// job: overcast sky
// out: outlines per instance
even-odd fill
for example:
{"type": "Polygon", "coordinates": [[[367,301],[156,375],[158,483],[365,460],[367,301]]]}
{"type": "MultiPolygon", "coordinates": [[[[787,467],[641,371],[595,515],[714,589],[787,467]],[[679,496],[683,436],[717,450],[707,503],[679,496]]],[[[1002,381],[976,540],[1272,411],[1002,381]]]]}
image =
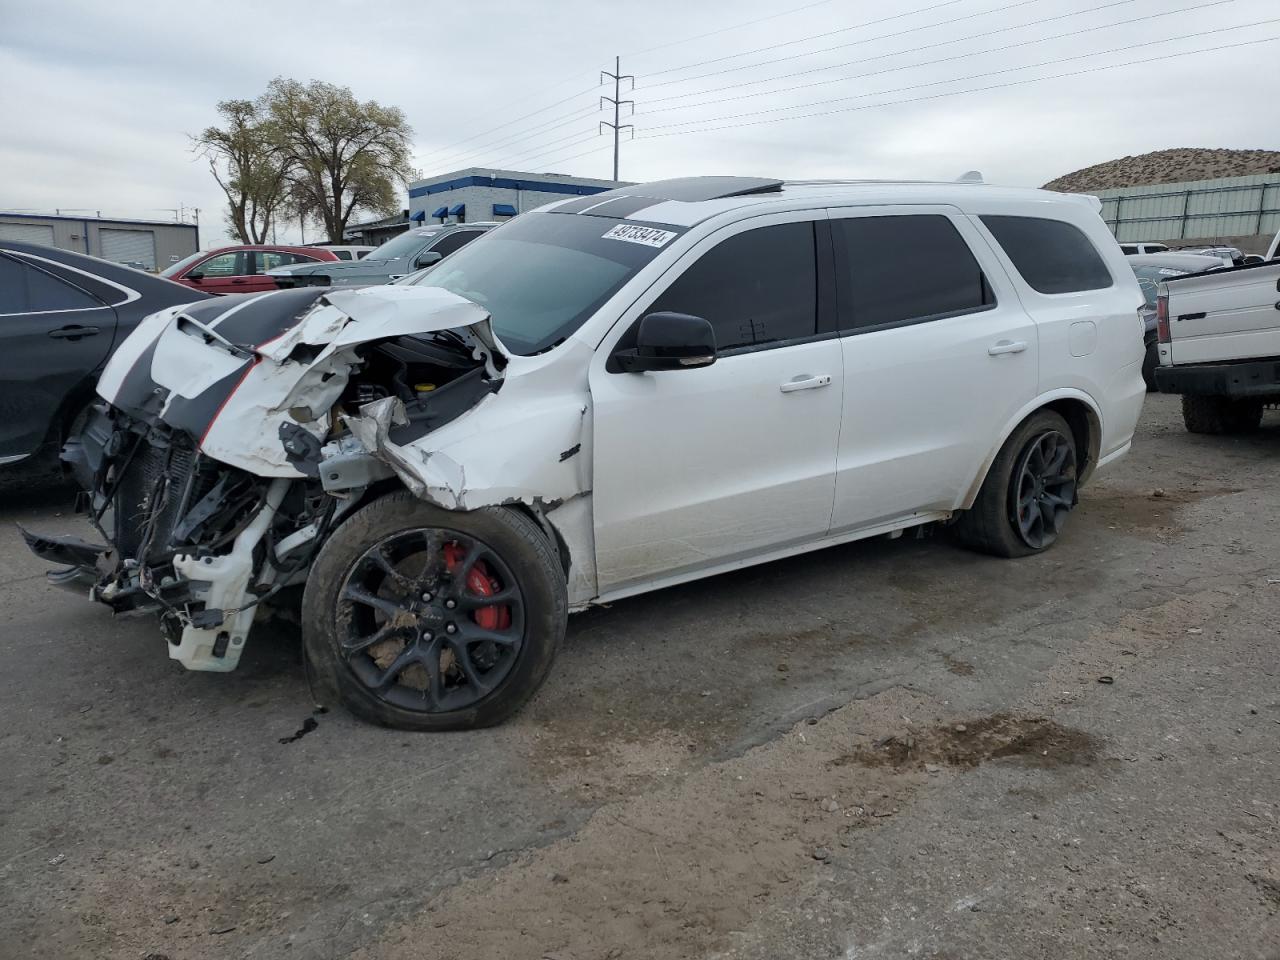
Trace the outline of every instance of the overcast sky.
{"type": "MultiPolygon", "coordinates": [[[[167,218],[176,207],[200,208],[202,246],[225,240],[224,199],[187,138],[216,120],[214,106],[222,98],[255,98],[275,75],[348,85],[358,98],[402,107],[415,132],[416,164],[427,177],[473,165],[608,178],[612,169],[608,140],[595,137],[598,72],[621,54],[624,73],[635,74],[635,141],[623,142],[621,176],[628,181],[711,173],[788,177],[952,178],[978,168],[989,182],[1032,186],[1098,161],[1170,147],[1280,148],[1279,41],[1197,52],[1280,36],[1280,8],[1274,0],[909,0],[905,2],[772,0],[555,0],[508,2],[349,2],[177,4],[0,0],[0,131],[0,210],[82,209],[120,216],[167,218]]],[[[294,224],[279,239],[299,237],[294,224]]]]}

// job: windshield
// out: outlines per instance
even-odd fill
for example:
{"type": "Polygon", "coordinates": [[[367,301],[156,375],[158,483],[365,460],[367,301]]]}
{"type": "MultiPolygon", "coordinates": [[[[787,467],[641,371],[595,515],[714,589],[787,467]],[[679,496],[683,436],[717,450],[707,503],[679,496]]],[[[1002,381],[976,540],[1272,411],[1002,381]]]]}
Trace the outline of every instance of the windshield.
{"type": "Polygon", "coordinates": [[[205,256],[205,252],[197,252],[173,264],[161,272],[159,275],[166,278],[171,278],[180,274],[186,269],[202,257],[205,256]]]}
{"type": "Polygon", "coordinates": [[[1138,281],[1148,306],[1155,307],[1159,283],[1173,277],[1184,276],[1192,271],[1163,266],[1145,265],[1130,265],[1138,281]]]}
{"type": "Polygon", "coordinates": [[[367,255],[366,260],[392,260],[401,258],[415,253],[441,231],[435,230],[422,231],[416,230],[409,230],[397,236],[378,247],[367,255]]]}
{"type": "Polygon", "coordinates": [[[548,213],[523,215],[484,235],[425,272],[408,279],[413,285],[441,287],[479,304],[489,312],[494,331],[509,349],[520,355],[536,354],[558,344],[582,325],[594,311],[675,237],[678,231],[657,229],[608,218],[585,215],[548,213]],[[615,231],[631,233],[632,240],[607,235],[615,231]]]}

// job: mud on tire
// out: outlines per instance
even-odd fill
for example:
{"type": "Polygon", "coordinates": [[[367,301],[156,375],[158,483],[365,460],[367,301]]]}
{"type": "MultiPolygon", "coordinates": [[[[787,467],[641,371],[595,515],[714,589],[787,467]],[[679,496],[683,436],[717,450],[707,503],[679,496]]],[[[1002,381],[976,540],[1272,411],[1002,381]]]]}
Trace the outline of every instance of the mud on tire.
{"type": "Polygon", "coordinates": [[[567,617],[566,581],[557,553],[540,526],[524,514],[503,507],[464,512],[443,510],[400,491],[374,501],[345,519],[323,546],[310,572],[304,593],[302,623],[305,650],[321,691],[369,722],[402,729],[436,731],[477,728],[500,723],[519,709],[544,681],[564,633],[567,617]]]}
{"type": "Polygon", "coordinates": [[[1260,401],[1214,396],[1196,396],[1183,394],[1181,398],[1182,412],[1185,426],[1188,432],[1213,435],[1249,433],[1260,427],[1264,404],[1260,401]]]}

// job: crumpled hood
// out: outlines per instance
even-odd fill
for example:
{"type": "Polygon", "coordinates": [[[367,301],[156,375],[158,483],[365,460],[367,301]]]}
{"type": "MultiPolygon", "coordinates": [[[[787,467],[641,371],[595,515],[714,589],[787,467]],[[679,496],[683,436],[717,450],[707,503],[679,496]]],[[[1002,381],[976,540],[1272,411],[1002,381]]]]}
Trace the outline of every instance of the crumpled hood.
{"type": "Polygon", "coordinates": [[[455,294],[434,287],[380,286],[334,291],[311,288],[222,298],[163,311],[146,318],[113,355],[99,380],[99,395],[132,416],[158,420],[197,439],[205,454],[261,476],[302,476],[282,445],[281,428],[299,427],[323,443],[331,428],[330,410],[346,387],[360,345],[375,341],[448,329],[463,334],[492,377],[497,377],[502,355],[483,308],[455,294]],[[311,419],[299,419],[300,411],[310,411],[311,419]]]}

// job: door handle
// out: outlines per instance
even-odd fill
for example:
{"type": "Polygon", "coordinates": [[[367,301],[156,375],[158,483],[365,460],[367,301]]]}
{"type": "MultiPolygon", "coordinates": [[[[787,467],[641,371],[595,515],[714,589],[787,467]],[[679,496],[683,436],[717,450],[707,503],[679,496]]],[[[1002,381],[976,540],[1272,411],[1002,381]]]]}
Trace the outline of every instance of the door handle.
{"type": "Polygon", "coordinates": [[[779,388],[782,393],[787,393],[824,387],[830,385],[833,378],[829,375],[808,376],[802,375],[781,384],[779,388]]]}
{"type": "Polygon", "coordinates": [[[100,328],[95,326],[84,326],[72,325],[49,331],[48,336],[52,338],[77,340],[83,337],[88,337],[96,335],[100,332],[100,328]]]}
{"type": "Polygon", "coordinates": [[[1028,345],[1026,341],[1020,341],[1000,340],[988,348],[988,354],[991,356],[1020,353],[1026,350],[1028,345]]]}
{"type": "Polygon", "coordinates": [[[231,284],[236,285],[241,285],[246,284],[249,280],[242,278],[235,278],[230,281],[231,284]]]}

